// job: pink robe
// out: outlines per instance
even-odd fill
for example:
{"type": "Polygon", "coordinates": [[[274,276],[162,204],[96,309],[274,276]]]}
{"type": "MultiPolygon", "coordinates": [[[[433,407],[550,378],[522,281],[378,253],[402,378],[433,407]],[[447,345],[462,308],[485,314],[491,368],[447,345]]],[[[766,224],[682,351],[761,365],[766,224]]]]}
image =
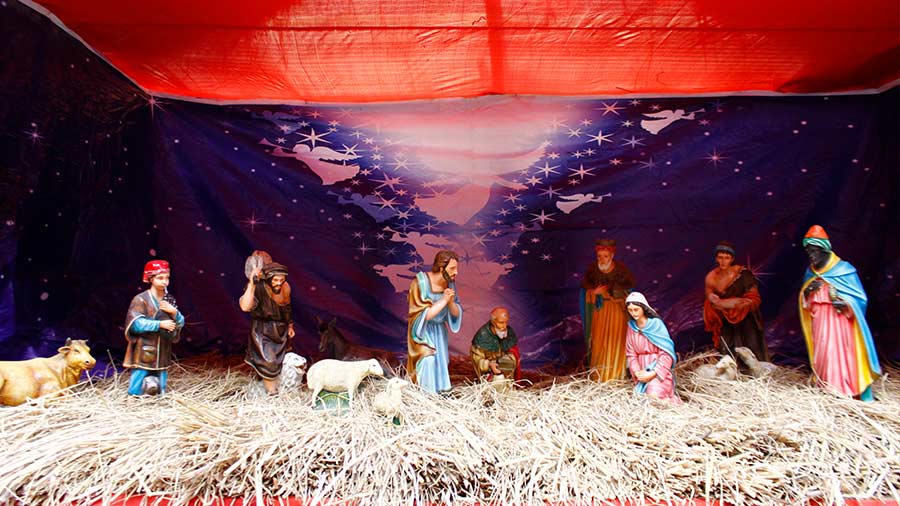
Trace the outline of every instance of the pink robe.
{"type": "Polygon", "coordinates": [[[842,313],[838,313],[833,307],[827,283],[823,283],[821,287],[804,300],[803,306],[809,310],[811,318],[811,332],[813,340],[813,370],[822,386],[833,389],[847,396],[856,396],[860,391],[858,383],[859,374],[856,353],[856,341],[854,333],[853,312],[849,307],[842,313]]]}
{"type": "MultiPolygon", "coordinates": [[[[642,334],[634,331],[629,325],[626,336],[626,356],[629,368],[633,379],[637,372],[643,370],[656,360],[655,370],[657,376],[648,383],[646,393],[651,396],[677,404],[683,403],[674,393],[674,378],[672,373],[673,359],[670,355],[655,345],[642,334]]],[[[639,382],[635,379],[635,385],[639,382]]]]}

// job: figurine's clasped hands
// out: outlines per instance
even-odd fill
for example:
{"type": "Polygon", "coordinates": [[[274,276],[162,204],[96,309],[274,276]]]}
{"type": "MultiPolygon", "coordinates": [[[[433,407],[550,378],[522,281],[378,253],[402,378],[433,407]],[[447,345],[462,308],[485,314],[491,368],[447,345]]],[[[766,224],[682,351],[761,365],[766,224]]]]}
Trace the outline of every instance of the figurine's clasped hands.
{"type": "Polygon", "coordinates": [[[823,285],[823,281],[820,279],[815,279],[808,285],[804,292],[805,297],[809,297],[811,293],[816,291],[823,285]]]}
{"type": "Polygon", "coordinates": [[[656,377],[655,371],[648,371],[642,370],[635,373],[635,377],[638,381],[642,383],[646,383],[650,381],[656,377]]]}
{"type": "Polygon", "coordinates": [[[455,290],[451,288],[448,288],[444,290],[442,298],[446,300],[448,302],[450,302],[454,299],[455,295],[455,290]]]}

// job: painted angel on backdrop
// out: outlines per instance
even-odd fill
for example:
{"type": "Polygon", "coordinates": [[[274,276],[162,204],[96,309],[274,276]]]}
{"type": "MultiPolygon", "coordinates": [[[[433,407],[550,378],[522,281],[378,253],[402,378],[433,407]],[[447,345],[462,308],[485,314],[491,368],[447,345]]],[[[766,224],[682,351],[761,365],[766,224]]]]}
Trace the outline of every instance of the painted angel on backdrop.
{"type": "Polygon", "coordinates": [[[652,113],[645,113],[644,116],[651,119],[645,119],[640,122],[641,127],[652,134],[656,135],[662,130],[678,120],[694,120],[696,113],[705,112],[705,109],[696,110],[688,114],[682,109],[676,109],[675,111],[669,110],[664,110],[652,113]]]}
{"type": "Polygon", "coordinates": [[[321,178],[323,185],[331,185],[335,183],[355,176],[359,169],[359,165],[345,165],[344,162],[358,159],[359,155],[344,153],[339,152],[324,146],[311,147],[303,143],[296,144],[291,151],[287,151],[282,147],[263,139],[258,143],[273,148],[272,152],[274,156],[294,158],[304,163],[317,175],[321,178]]]}
{"type": "Polygon", "coordinates": [[[610,192],[597,197],[592,193],[583,194],[579,193],[578,194],[568,195],[561,195],[556,203],[557,208],[561,210],[563,213],[568,214],[585,204],[592,203],[601,203],[604,198],[613,196],[610,192]]]}

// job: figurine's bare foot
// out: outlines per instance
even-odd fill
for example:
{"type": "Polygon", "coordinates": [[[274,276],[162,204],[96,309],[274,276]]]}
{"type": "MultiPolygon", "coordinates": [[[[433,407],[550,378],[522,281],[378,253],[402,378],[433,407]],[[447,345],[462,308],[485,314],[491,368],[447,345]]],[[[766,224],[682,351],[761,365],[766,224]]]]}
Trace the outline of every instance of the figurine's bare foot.
{"type": "Polygon", "coordinates": [[[277,395],[279,388],[279,384],[278,380],[271,380],[263,378],[263,383],[267,394],[272,395],[277,395]]]}

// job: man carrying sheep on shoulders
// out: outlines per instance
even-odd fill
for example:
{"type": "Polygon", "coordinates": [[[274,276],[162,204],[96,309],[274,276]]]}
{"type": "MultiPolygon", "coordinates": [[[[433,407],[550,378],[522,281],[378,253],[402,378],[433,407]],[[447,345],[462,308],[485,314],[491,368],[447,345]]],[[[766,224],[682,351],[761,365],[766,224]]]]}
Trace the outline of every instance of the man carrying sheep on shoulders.
{"type": "Polygon", "coordinates": [[[407,339],[408,347],[407,371],[411,380],[427,391],[433,393],[449,391],[451,387],[449,376],[449,330],[455,333],[460,330],[462,318],[462,308],[456,295],[455,282],[458,272],[458,256],[454,251],[442,250],[435,257],[431,272],[419,272],[410,287],[408,299],[409,306],[407,339]]]}

